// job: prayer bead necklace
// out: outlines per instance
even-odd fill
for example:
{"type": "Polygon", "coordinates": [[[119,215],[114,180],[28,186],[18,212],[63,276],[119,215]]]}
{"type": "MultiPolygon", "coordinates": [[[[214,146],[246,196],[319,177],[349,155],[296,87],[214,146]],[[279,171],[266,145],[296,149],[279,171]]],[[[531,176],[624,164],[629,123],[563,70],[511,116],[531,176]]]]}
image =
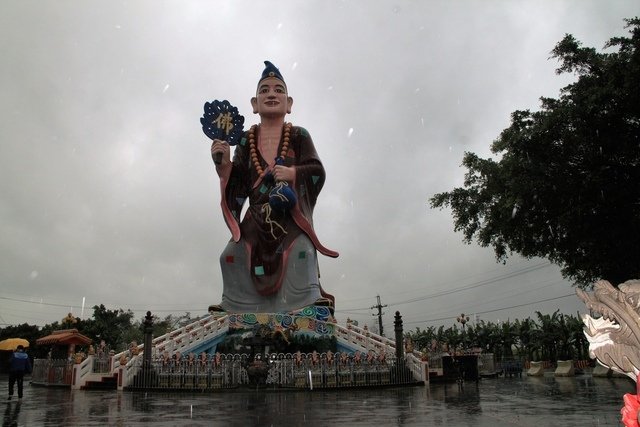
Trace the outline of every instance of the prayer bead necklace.
{"type": "MultiPolygon", "coordinates": [[[[250,153],[251,159],[254,165],[255,169],[259,176],[263,176],[264,172],[259,160],[257,150],[255,143],[255,129],[258,127],[255,124],[250,127],[248,138],[249,136],[249,143],[250,153]]],[[[285,122],[283,130],[283,142],[279,157],[284,160],[285,157],[288,152],[288,148],[290,139],[290,133],[292,125],[290,122],[285,122]]]]}

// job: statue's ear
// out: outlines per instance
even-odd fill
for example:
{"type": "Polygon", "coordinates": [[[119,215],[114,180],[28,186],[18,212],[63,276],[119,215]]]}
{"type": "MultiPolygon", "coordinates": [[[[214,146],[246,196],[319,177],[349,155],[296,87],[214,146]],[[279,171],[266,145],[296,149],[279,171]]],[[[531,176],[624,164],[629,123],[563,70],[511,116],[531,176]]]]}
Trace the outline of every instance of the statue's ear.
{"type": "Polygon", "coordinates": [[[257,103],[257,99],[256,97],[252,97],[251,100],[251,104],[253,109],[253,113],[256,114],[258,113],[258,107],[257,109],[258,104],[257,103]]]}
{"type": "Polygon", "coordinates": [[[292,109],[293,102],[293,98],[292,97],[288,97],[287,100],[287,113],[290,114],[292,109]]]}

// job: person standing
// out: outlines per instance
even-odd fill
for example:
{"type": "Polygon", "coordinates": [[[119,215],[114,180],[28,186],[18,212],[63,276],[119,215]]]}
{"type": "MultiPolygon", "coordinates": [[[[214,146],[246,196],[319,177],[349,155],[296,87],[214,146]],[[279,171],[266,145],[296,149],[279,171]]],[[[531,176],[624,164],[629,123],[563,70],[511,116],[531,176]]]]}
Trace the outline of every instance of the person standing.
{"type": "Polygon", "coordinates": [[[9,393],[8,400],[12,399],[14,392],[14,386],[17,381],[18,394],[18,398],[22,400],[23,394],[23,381],[25,373],[30,374],[32,370],[31,364],[28,355],[24,352],[24,348],[22,345],[18,345],[17,350],[12,355],[10,359],[9,384],[9,393]]]}

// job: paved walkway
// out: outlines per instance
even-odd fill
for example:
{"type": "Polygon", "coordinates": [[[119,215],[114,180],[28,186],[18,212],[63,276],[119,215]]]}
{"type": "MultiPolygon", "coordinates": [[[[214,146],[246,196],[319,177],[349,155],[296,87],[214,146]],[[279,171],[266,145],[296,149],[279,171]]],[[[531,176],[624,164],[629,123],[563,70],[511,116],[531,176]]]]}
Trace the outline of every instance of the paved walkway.
{"type": "MultiPolygon", "coordinates": [[[[125,426],[155,425],[160,426],[336,426],[425,426],[537,426],[619,426],[623,393],[635,392],[635,383],[624,378],[608,379],[584,375],[571,378],[557,378],[547,375],[539,377],[482,379],[478,384],[467,384],[460,390],[456,384],[431,384],[430,388],[422,387],[320,391],[241,391],[200,394],[159,393],[100,391],[74,391],[59,388],[25,387],[25,398],[20,403],[15,399],[5,404],[3,426],[104,426],[108,425],[125,426]]],[[[7,384],[6,376],[1,378],[7,384]]]]}

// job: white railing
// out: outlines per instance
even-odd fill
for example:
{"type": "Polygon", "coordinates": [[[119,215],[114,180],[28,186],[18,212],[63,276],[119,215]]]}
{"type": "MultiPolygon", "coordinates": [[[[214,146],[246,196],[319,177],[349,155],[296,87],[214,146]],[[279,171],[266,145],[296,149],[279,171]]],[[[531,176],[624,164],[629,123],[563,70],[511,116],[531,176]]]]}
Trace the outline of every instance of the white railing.
{"type": "Polygon", "coordinates": [[[395,341],[389,339],[371,332],[366,329],[360,328],[350,323],[346,328],[336,323],[335,325],[335,330],[336,338],[359,348],[366,353],[370,350],[372,350],[379,354],[395,355],[395,341]]]}
{"type": "MultiPolygon", "coordinates": [[[[228,331],[228,315],[219,317],[208,316],[202,319],[153,339],[152,344],[152,357],[156,357],[166,351],[172,354],[178,351],[183,353],[205,341],[228,331]]],[[[120,361],[123,356],[128,359],[132,359],[136,354],[131,354],[131,348],[112,356],[111,369],[113,371],[120,365],[120,361]]],[[[136,347],[138,356],[144,352],[144,344],[141,344],[136,347]]]]}
{"type": "Polygon", "coordinates": [[[413,353],[408,353],[406,356],[406,362],[407,368],[412,372],[413,378],[419,381],[423,381],[425,386],[429,386],[429,363],[417,355],[413,353]]]}
{"type": "Polygon", "coordinates": [[[93,361],[94,356],[90,355],[81,362],[73,365],[73,372],[72,383],[71,385],[72,389],[80,389],[86,382],[89,377],[92,373],[93,361]]]}
{"type": "Polygon", "coordinates": [[[228,331],[228,315],[220,317],[208,316],[204,318],[152,340],[154,351],[151,356],[156,356],[166,351],[172,354],[178,351],[183,353],[205,341],[228,331]]]}
{"type": "MultiPolygon", "coordinates": [[[[395,356],[396,348],[396,342],[390,339],[371,332],[367,329],[358,327],[349,322],[346,328],[335,323],[335,330],[336,338],[351,345],[359,348],[365,352],[373,351],[377,354],[385,354],[391,356],[395,356]]],[[[417,381],[424,381],[425,385],[428,385],[429,379],[429,365],[423,358],[420,352],[415,351],[411,353],[407,353],[406,361],[407,367],[417,381]]]]}
{"type": "Polygon", "coordinates": [[[134,379],[136,374],[140,371],[142,365],[142,361],[143,355],[139,354],[127,361],[126,365],[121,365],[117,368],[118,372],[118,382],[117,386],[118,390],[121,390],[128,386],[132,383],[134,379]]]}
{"type": "MultiPolygon", "coordinates": [[[[163,353],[175,354],[177,352],[186,353],[192,348],[210,339],[225,333],[228,331],[228,315],[220,317],[208,316],[202,319],[195,321],[190,324],[156,338],[152,342],[152,359],[163,353]]],[[[135,355],[130,349],[114,355],[111,359],[111,372],[119,374],[118,390],[129,385],[142,365],[142,359],[145,345],[141,344],[136,347],[135,355]]]]}

